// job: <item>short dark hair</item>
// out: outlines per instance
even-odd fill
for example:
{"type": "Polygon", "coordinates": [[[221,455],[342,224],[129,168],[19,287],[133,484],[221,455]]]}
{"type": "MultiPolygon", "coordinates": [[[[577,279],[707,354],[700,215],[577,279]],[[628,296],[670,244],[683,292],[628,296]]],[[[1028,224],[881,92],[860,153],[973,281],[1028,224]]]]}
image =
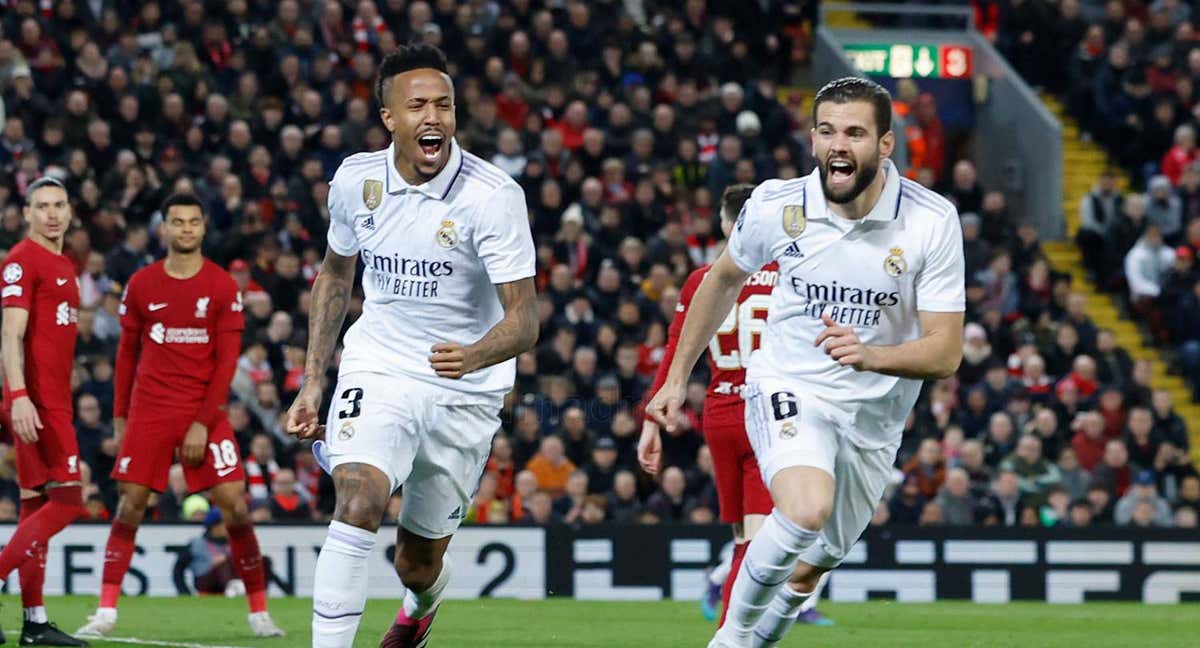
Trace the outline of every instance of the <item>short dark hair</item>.
{"type": "Polygon", "coordinates": [[[448,74],[448,64],[444,53],[434,45],[426,43],[415,43],[400,46],[393,52],[387,55],[380,64],[376,86],[376,99],[381,106],[385,104],[385,86],[395,75],[416,69],[429,68],[448,74]]]}
{"type": "Polygon", "coordinates": [[[750,198],[751,194],[755,187],[753,184],[742,183],[728,186],[724,191],[721,197],[720,217],[731,220],[736,219],[746,201],[750,198]]]}
{"type": "Polygon", "coordinates": [[[43,176],[29,184],[24,195],[27,207],[36,190],[48,186],[57,187],[67,193],[67,190],[64,184],[56,178],[49,176],[43,176]]]}
{"type": "Polygon", "coordinates": [[[817,123],[817,112],[820,105],[827,101],[839,104],[861,101],[871,103],[874,108],[876,125],[878,130],[877,136],[881,136],[891,130],[891,122],[892,104],[891,97],[887,90],[877,83],[866,78],[854,77],[844,77],[829,82],[819,90],[814,99],[812,112],[813,124],[817,123]]]}
{"type": "Polygon", "coordinates": [[[202,216],[206,216],[206,211],[203,203],[195,194],[182,192],[170,194],[164,201],[159,209],[164,221],[168,215],[170,208],[177,206],[193,206],[199,209],[202,216]]]}

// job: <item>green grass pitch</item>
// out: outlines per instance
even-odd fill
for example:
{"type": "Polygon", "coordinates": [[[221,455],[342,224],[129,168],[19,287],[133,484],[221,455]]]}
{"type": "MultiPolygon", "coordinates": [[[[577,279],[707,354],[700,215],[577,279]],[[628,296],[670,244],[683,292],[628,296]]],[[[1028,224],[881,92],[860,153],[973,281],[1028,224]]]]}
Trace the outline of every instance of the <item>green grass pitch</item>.
{"type": "MultiPolygon", "coordinates": [[[[910,604],[879,601],[863,604],[825,604],[820,608],[838,622],[834,628],[797,627],[782,645],[789,647],[998,647],[1062,647],[1067,648],[1200,646],[1200,605],[1152,606],[1133,603],[1090,603],[1082,605],[1053,605],[1034,603],[991,605],[956,602],[910,604]]],[[[503,600],[454,601],[444,604],[430,639],[431,648],[608,648],[612,647],[705,648],[712,627],[700,617],[697,604],[673,602],[609,603],[556,600],[530,602],[503,600]]],[[[256,639],[249,635],[244,600],[217,598],[128,598],[122,600],[116,637],[137,641],[92,641],[97,648],[137,645],[176,646],[180,648],[227,647],[305,647],[309,645],[310,602],[305,599],[271,599],[271,611],[278,624],[290,633],[286,639],[256,639]]],[[[46,603],[52,619],[68,632],[78,628],[96,603],[95,597],[53,597],[46,603]]],[[[370,601],[355,646],[374,648],[393,617],[398,601],[370,601]]],[[[19,628],[20,603],[16,596],[3,596],[0,623],[8,633],[9,645],[17,645],[13,631],[19,628]]]]}

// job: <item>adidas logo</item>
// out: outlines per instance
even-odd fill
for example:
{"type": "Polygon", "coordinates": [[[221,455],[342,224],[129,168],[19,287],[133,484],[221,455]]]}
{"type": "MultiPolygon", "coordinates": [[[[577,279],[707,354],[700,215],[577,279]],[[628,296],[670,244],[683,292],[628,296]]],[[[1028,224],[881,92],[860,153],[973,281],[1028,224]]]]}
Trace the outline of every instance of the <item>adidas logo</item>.
{"type": "Polygon", "coordinates": [[[459,506],[449,515],[448,520],[460,520],[465,517],[462,512],[462,508],[463,507],[459,506]]]}
{"type": "Polygon", "coordinates": [[[796,242],[792,242],[785,250],[783,253],[783,256],[788,257],[800,258],[804,258],[804,253],[800,249],[796,242]]]}
{"type": "Polygon", "coordinates": [[[362,223],[362,228],[365,230],[374,230],[375,228],[373,214],[370,214],[362,223]]]}

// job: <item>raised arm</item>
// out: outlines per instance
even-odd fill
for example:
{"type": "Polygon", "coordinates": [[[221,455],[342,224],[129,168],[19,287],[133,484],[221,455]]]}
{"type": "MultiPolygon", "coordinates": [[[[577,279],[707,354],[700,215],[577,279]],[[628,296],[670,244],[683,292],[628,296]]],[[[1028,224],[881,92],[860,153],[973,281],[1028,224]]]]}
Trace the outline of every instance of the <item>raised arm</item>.
{"type": "Polygon", "coordinates": [[[691,301],[664,384],[647,406],[647,413],[671,432],[675,430],[677,412],[684,400],[686,381],[698,359],[735,303],[743,285],[750,274],[739,267],[725,251],[716,261],[703,279],[691,301]]]}
{"type": "Polygon", "coordinates": [[[468,373],[503,362],[533,348],[537,341],[539,326],[536,307],[536,290],[533,277],[495,284],[500,301],[504,309],[504,317],[498,322],[474,344],[464,346],[452,343],[440,343],[433,346],[430,361],[432,367],[439,376],[457,379],[468,373]]]}
{"type": "Polygon", "coordinates": [[[11,419],[14,431],[19,439],[27,443],[37,442],[38,437],[37,430],[43,427],[36,409],[26,393],[24,350],[24,340],[28,323],[29,313],[25,308],[15,307],[4,307],[2,314],[3,320],[0,326],[0,355],[3,363],[5,379],[12,395],[11,410],[11,419]]]}
{"type": "Polygon", "coordinates": [[[288,433],[304,438],[317,435],[321,429],[318,420],[322,390],[321,381],[330,361],[347,312],[354,281],[357,255],[345,256],[336,253],[329,249],[326,254],[319,273],[313,285],[308,344],[303,384],[289,412],[287,424],[288,433]]]}

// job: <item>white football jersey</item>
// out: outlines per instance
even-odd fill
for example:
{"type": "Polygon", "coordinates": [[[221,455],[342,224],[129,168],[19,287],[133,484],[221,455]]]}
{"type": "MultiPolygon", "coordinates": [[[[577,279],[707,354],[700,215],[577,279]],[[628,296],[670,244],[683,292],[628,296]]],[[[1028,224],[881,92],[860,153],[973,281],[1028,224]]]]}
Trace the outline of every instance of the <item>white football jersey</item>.
{"type": "Polygon", "coordinates": [[[511,389],[515,376],[515,360],[509,360],[454,380],[438,377],[428,362],[432,346],[438,342],[474,343],[503,318],[504,311],[494,285],[535,276],[535,254],[524,194],[514,180],[491,164],[467,152],[452,140],[450,159],[442,172],[421,186],[408,185],[395,169],[393,149],[352,155],[342,162],[331,183],[328,199],[330,218],[328,245],[337,255],[360,255],[365,268],[362,278],[365,299],[362,315],[346,333],[339,375],[363,371],[415,378],[455,391],[458,403],[466,393],[493,402],[511,389]]]}
{"type": "Polygon", "coordinates": [[[880,448],[900,439],[905,418],[917,399],[922,381],[860,371],[837,363],[813,343],[825,327],[820,316],[825,312],[841,325],[852,326],[865,345],[896,345],[920,337],[918,311],[961,312],[965,309],[965,282],[961,230],[955,207],[948,200],[910,180],[902,178],[890,160],[883,161],[879,172],[886,174],[886,185],[875,207],[862,219],[850,220],[834,214],[827,206],[818,172],[791,181],[769,180],[758,186],[744,206],[729,241],[728,251],[734,263],[747,272],[755,272],[770,260],[779,262],[779,278],[774,289],[761,350],[752,357],[747,381],[771,377],[788,380],[809,395],[836,402],[856,415],[851,441],[863,448],[880,448]]]}

